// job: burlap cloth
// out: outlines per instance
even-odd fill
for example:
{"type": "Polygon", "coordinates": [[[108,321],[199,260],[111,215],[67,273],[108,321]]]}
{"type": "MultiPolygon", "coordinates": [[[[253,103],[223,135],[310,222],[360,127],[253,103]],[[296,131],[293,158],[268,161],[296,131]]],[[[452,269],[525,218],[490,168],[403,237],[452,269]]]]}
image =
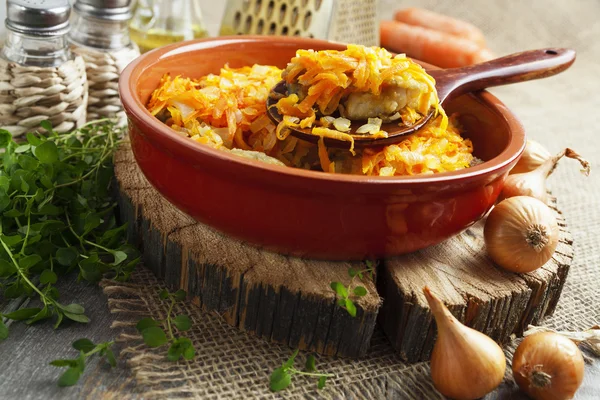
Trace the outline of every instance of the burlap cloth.
{"type": "MultiPolygon", "coordinates": [[[[165,360],[166,348],[152,350],[143,345],[133,327],[138,319],[147,315],[164,318],[167,307],[159,301],[156,294],[162,286],[149,272],[140,267],[130,283],[103,282],[112,309],[118,320],[114,325],[135,380],[137,396],[148,398],[313,398],[438,398],[442,396],[432,387],[427,363],[408,365],[395,355],[392,348],[380,331],[376,329],[368,356],[358,361],[317,356],[317,369],[336,374],[336,378],[330,380],[325,390],[317,391],[315,381],[296,376],[290,388],[274,396],[268,389],[269,374],[293,352],[290,348],[266,342],[232,328],[215,315],[200,312],[192,304],[185,304],[176,312],[186,312],[193,318],[194,326],[188,333],[197,350],[197,357],[191,362],[170,363],[165,360]]],[[[395,8],[412,5],[428,8],[469,20],[485,30],[490,48],[498,55],[541,47],[572,47],[578,51],[578,59],[571,69],[556,77],[493,90],[503,102],[520,117],[530,137],[542,142],[554,153],[569,145],[578,150],[597,168],[597,160],[600,156],[600,94],[600,2],[596,0],[561,1],[445,1],[437,0],[399,1],[381,1],[381,18],[390,18],[395,8]]],[[[575,258],[561,299],[555,314],[544,322],[544,326],[564,330],[584,330],[600,322],[600,260],[598,230],[600,223],[600,174],[593,172],[589,178],[583,178],[576,163],[565,160],[552,176],[550,184],[574,236],[575,258]]],[[[516,342],[506,348],[509,362],[516,342]]],[[[302,363],[306,355],[301,353],[299,358],[302,363]]],[[[209,8],[206,14],[219,12],[209,8]]]]}

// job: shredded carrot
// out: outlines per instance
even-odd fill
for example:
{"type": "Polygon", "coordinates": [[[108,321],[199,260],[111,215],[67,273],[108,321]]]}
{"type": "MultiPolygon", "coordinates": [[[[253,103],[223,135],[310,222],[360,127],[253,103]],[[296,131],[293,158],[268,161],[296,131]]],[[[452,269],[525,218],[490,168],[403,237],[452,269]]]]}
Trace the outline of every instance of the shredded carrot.
{"type": "MultiPolygon", "coordinates": [[[[322,51],[306,50],[298,50],[282,75],[287,84],[298,84],[302,87],[303,99],[296,93],[291,93],[277,102],[277,107],[280,114],[302,118],[300,125],[305,128],[322,126],[320,120],[316,119],[315,113],[330,115],[337,111],[342,111],[342,99],[355,92],[368,92],[378,96],[386,86],[396,86],[407,89],[413,94],[412,88],[419,88],[416,98],[401,110],[402,122],[408,125],[413,124],[429,112],[430,108],[434,108],[436,112],[446,118],[444,111],[439,105],[434,79],[419,65],[403,55],[394,56],[383,48],[348,45],[345,51],[326,50],[322,51]]],[[[320,136],[313,130],[313,134],[320,136]]]]}
{"type": "MultiPolygon", "coordinates": [[[[226,66],[218,74],[211,74],[197,80],[176,76],[165,75],[151,96],[147,106],[150,112],[173,129],[199,143],[221,149],[241,149],[234,154],[242,155],[248,150],[262,152],[287,166],[308,169],[318,169],[332,173],[350,173],[379,176],[426,174],[449,171],[468,167],[472,159],[472,143],[461,137],[456,117],[447,119],[443,113],[416,133],[399,143],[376,149],[354,149],[354,139],[351,135],[334,129],[334,118],[321,116],[321,109],[327,110],[337,108],[345,89],[331,85],[328,81],[335,79],[347,87],[355,81],[367,90],[377,89],[381,83],[373,82],[383,78],[371,70],[375,56],[369,52],[365,57],[358,60],[346,54],[318,60],[330,69],[321,72],[317,58],[312,57],[311,51],[305,50],[310,56],[299,66],[294,64],[283,72],[276,67],[256,65],[251,67],[233,68],[226,66]],[[314,90],[324,93],[309,101],[311,107],[304,111],[297,107],[305,100],[294,94],[281,99],[278,104],[284,112],[282,123],[275,125],[266,114],[266,101],[270,90],[283,77],[287,79],[294,76],[307,82],[325,81],[314,90]],[[289,127],[309,127],[319,139],[316,145],[290,135],[289,127]],[[350,152],[346,149],[327,148],[324,138],[350,141],[350,152]],[[339,72],[338,68],[345,68],[353,73],[339,72]]],[[[406,107],[400,114],[407,121],[417,121],[428,100],[435,97],[433,91],[420,95],[417,108],[406,107]]],[[[374,137],[384,137],[388,134],[375,126],[368,134],[374,137]]],[[[428,86],[435,83],[417,70],[418,75],[428,86]]],[[[396,72],[406,67],[393,64],[396,72]]]]}

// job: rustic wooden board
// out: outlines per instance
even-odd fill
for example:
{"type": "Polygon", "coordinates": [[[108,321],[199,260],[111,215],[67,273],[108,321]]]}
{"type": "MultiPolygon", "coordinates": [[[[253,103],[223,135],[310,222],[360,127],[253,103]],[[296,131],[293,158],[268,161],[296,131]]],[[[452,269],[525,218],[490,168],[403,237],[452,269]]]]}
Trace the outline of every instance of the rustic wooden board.
{"type": "Polygon", "coordinates": [[[382,261],[376,285],[369,281],[365,283],[369,294],[359,300],[357,317],[353,318],[335,303],[335,295],[329,286],[332,281],[350,282],[347,272],[350,267],[361,268],[362,263],[315,261],[288,257],[266,251],[227,237],[197,222],[171,205],[145,179],[134,161],[130,146],[124,145],[117,154],[114,167],[119,189],[120,212],[123,220],[129,222],[129,238],[142,250],[144,263],[171,286],[185,289],[204,310],[217,312],[230,324],[263,338],[324,354],[357,357],[365,354],[377,319],[401,356],[408,361],[429,360],[435,336],[435,326],[422,292],[423,286],[429,285],[461,320],[501,342],[505,342],[512,333],[520,333],[529,323],[536,323],[554,310],[567,275],[572,256],[571,237],[558,210],[561,233],[559,245],[552,261],[534,273],[519,275],[501,271],[487,258],[483,242],[483,223],[479,222],[461,234],[439,245],[408,255],[382,261]]]}
{"type": "Polygon", "coordinates": [[[358,312],[354,318],[336,304],[335,294],[330,287],[330,282],[337,281],[347,284],[350,280],[348,268],[365,269],[362,262],[329,262],[298,259],[268,252],[227,237],[196,221],[178,210],[162,197],[145,179],[134,160],[130,147],[125,144],[115,157],[115,173],[119,189],[119,202],[121,219],[129,223],[128,237],[142,251],[144,264],[173,288],[183,288],[193,297],[193,301],[205,310],[219,313],[227,323],[266,339],[323,354],[356,357],[366,354],[375,325],[381,302],[373,282],[366,279],[363,283],[369,293],[356,301],[358,312]]]}
{"type": "Polygon", "coordinates": [[[556,213],[560,228],[559,243],[552,259],[541,268],[531,273],[517,274],[507,272],[495,266],[486,254],[483,238],[484,221],[480,221],[459,235],[438,245],[404,256],[391,259],[385,261],[378,280],[378,291],[385,300],[379,315],[379,320],[386,334],[402,357],[409,361],[429,360],[435,337],[435,324],[422,291],[423,286],[427,285],[440,296],[459,320],[500,342],[506,342],[512,333],[521,334],[528,324],[536,324],[544,317],[552,314],[558,301],[573,257],[572,238],[554,201],[552,207],[556,213]]]}

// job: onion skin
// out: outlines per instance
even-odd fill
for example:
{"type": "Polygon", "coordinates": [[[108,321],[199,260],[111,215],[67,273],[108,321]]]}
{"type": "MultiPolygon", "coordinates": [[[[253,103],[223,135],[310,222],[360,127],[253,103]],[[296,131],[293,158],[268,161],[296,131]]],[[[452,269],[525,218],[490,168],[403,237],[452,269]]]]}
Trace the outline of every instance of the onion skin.
{"type": "Polygon", "coordinates": [[[426,286],[423,290],[435,318],[438,331],[438,336],[431,357],[430,365],[432,378],[434,385],[439,392],[448,397],[460,400],[467,400],[480,398],[495,389],[503,380],[506,368],[506,362],[504,354],[499,345],[486,335],[464,325],[459,322],[436,296],[435,297],[426,286]]]}
{"type": "Polygon", "coordinates": [[[512,368],[515,381],[522,390],[535,400],[562,400],[571,399],[583,381],[584,371],[584,361],[581,352],[573,341],[561,335],[551,332],[539,332],[525,338],[518,347],[514,355],[512,368]]]}
{"type": "Polygon", "coordinates": [[[538,142],[533,140],[527,140],[526,146],[520,159],[510,172],[510,174],[530,172],[541,166],[544,162],[552,157],[552,154],[542,145],[538,142]]]}
{"type": "Polygon", "coordinates": [[[591,169],[589,162],[584,159],[576,152],[570,148],[566,148],[561,152],[554,156],[547,159],[538,167],[528,172],[518,173],[513,172],[506,178],[501,192],[499,198],[500,201],[504,199],[516,196],[528,196],[536,198],[547,204],[550,198],[546,188],[546,180],[556,167],[560,159],[564,157],[575,159],[580,162],[583,168],[581,172],[588,176],[591,169]]]}
{"type": "Polygon", "coordinates": [[[522,273],[534,271],[550,260],[558,244],[559,227],[554,213],[546,204],[534,198],[525,196],[516,196],[502,201],[492,209],[486,220],[484,230],[484,239],[487,251],[492,260],[502,268],[512,272],[522,273]]]}

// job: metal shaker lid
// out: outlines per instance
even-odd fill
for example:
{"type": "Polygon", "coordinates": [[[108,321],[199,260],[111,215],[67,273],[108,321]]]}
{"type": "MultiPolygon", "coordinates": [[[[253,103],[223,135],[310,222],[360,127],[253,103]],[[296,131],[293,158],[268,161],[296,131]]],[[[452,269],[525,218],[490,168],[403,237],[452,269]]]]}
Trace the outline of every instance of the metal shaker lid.
{"type": "Polygon", "coordinates": [[[5,23],[7,29],[20,33],[39,36],[52,36],[61,35],[67,33],[69,28],[69,20],[71,7],[68,0],[6,0],[7,11],[5,23]]]}
{"type": "Polygon", "coordinates": [[[75,0],[73,5],[75,10],[81,14],[89,15],[96,18],[114,21],[121,21],[130,19],[132,16],[132,6],[133,0],[75,0]]]}

